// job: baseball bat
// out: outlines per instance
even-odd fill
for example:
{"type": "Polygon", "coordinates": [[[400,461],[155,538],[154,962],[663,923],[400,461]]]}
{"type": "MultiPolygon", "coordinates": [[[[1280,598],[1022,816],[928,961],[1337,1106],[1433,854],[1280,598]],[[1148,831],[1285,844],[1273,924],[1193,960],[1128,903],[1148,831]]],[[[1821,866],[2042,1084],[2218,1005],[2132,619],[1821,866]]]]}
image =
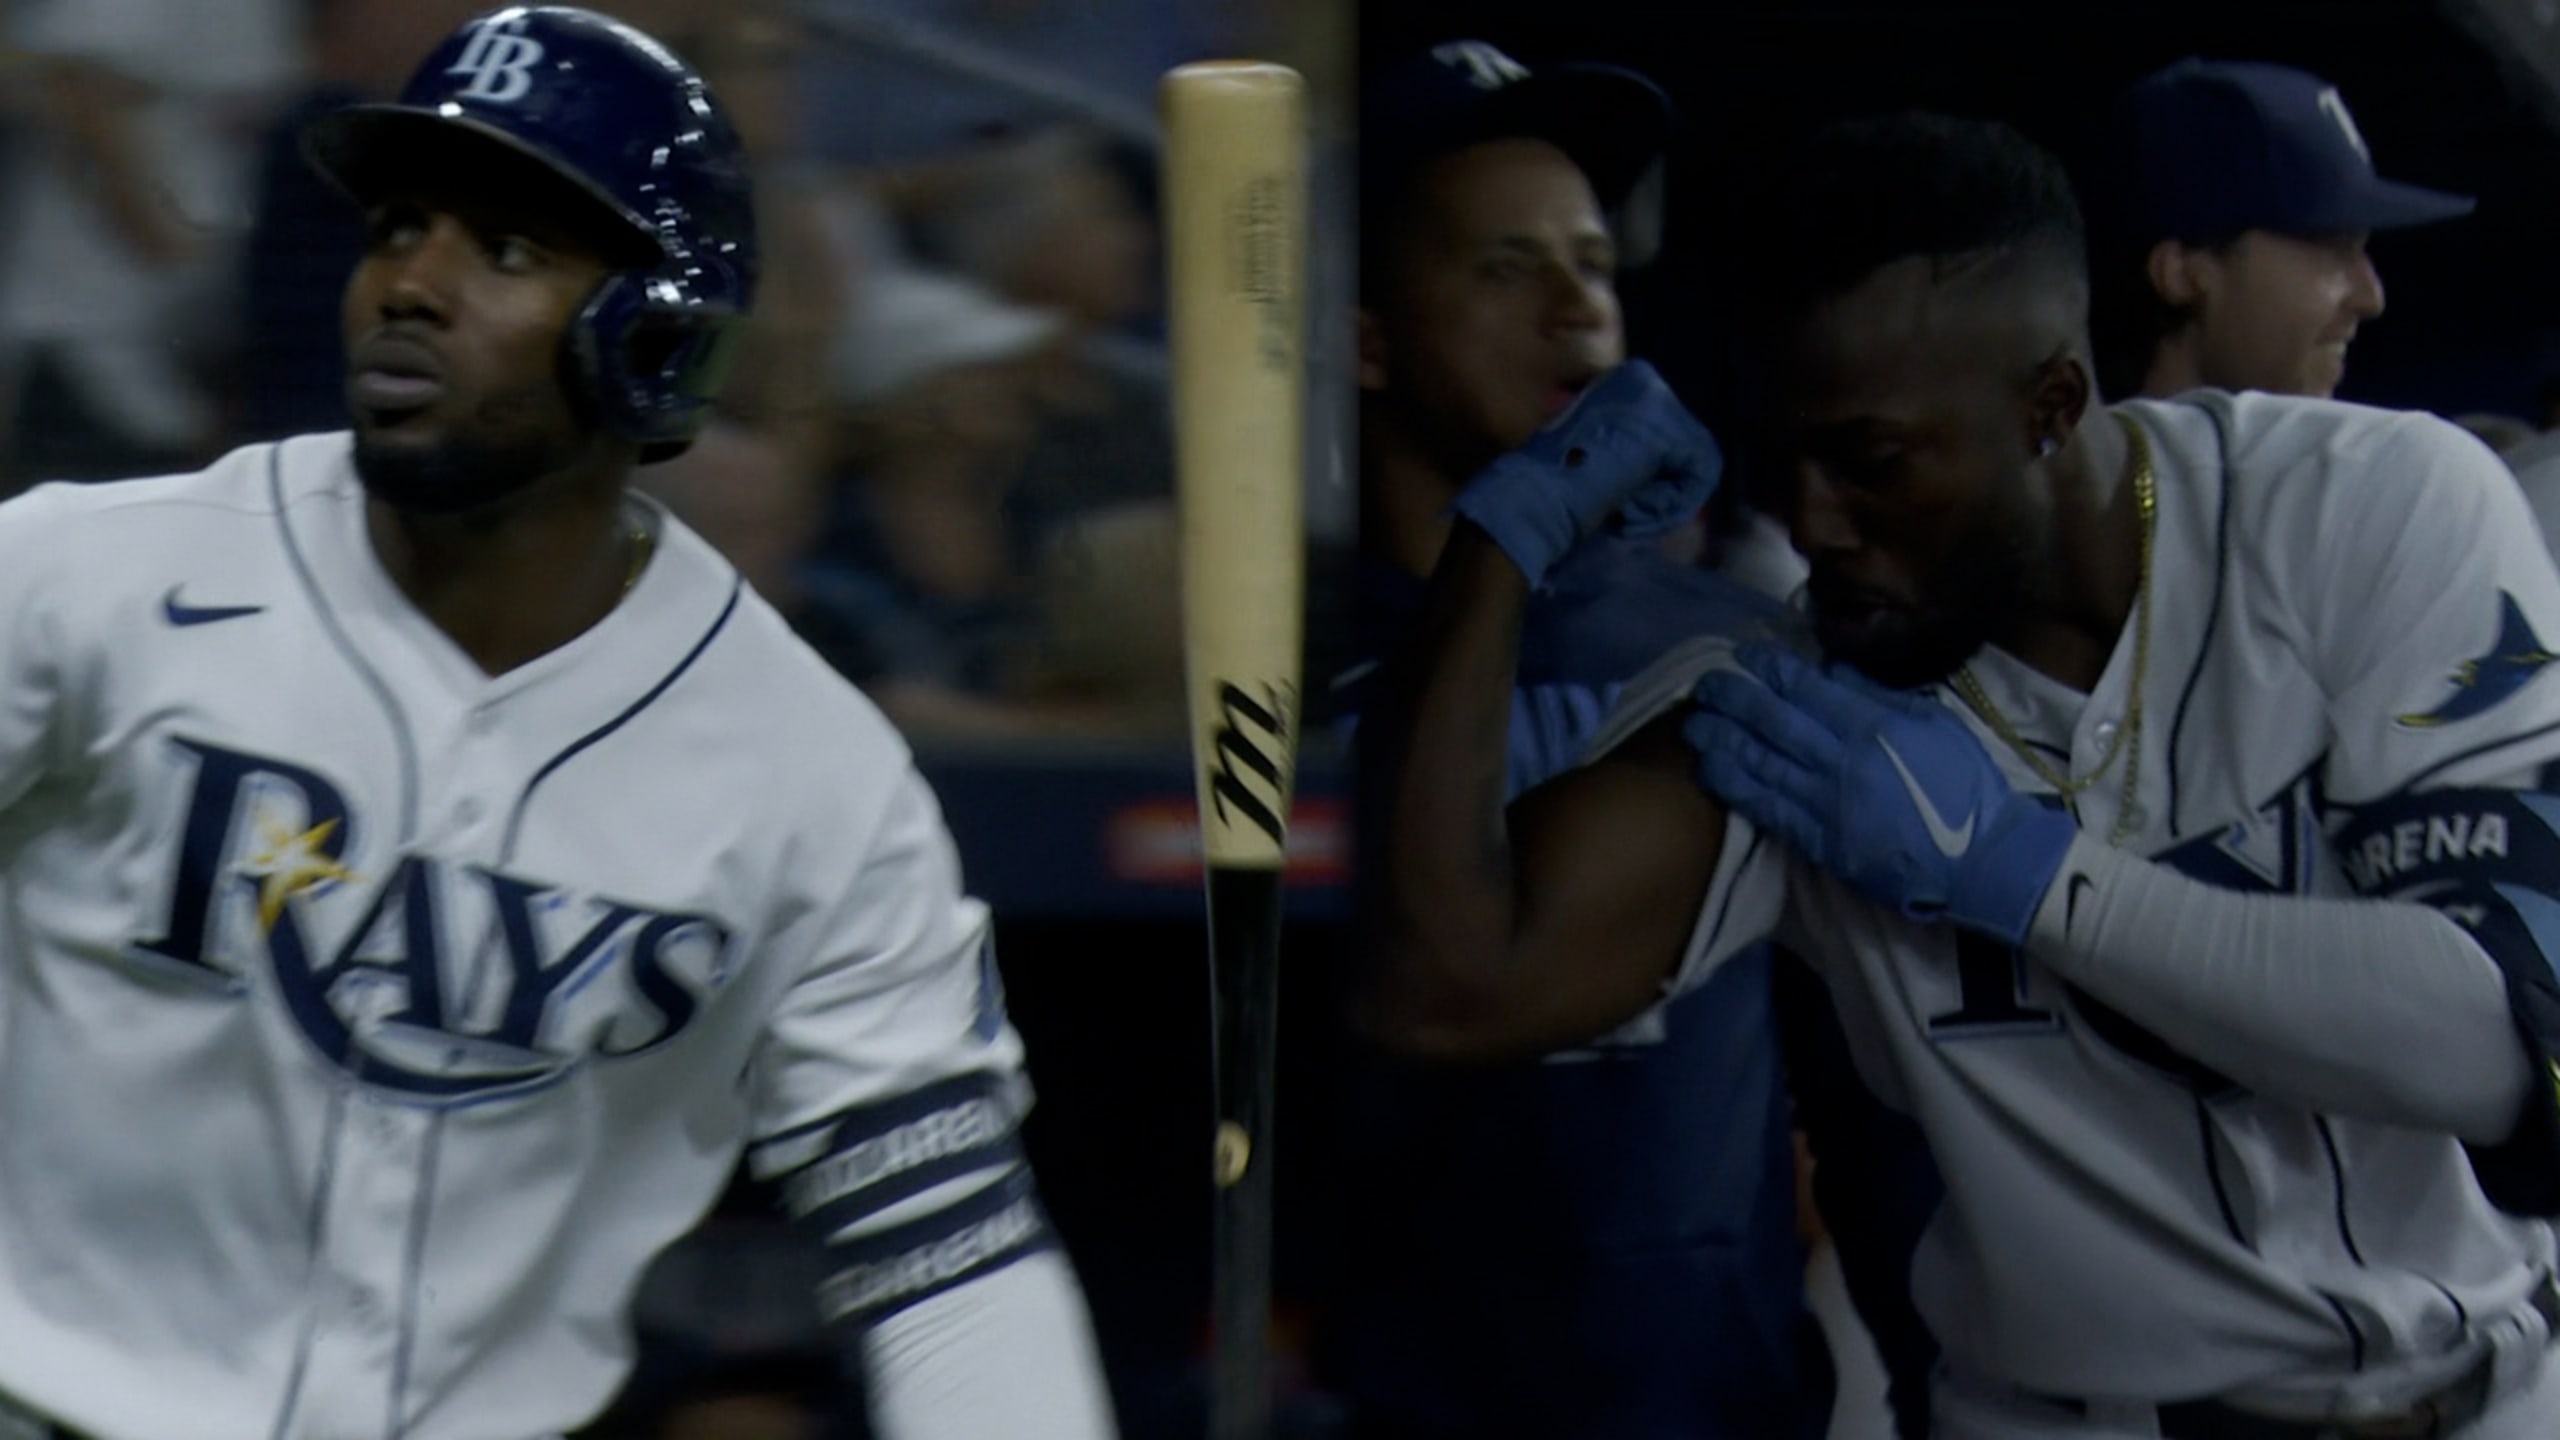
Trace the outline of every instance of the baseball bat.
{"type": "Polygon", "coordinates": [[[1304,294],[1308,185],[1304,79],[1285,65],[1216,60],[1175,67],[1162,80],[1164,234],[1181,554],[1184,653],[1209,926],[1215,1128],[1210,1149],[1216,1202],[1212,1259],[1213,1379],[1210,1432],[1214,1440],[1264,1440],[1273,1405],[1268,1347],[1273,1239],[1272,1135],[1282,878],[1297,759],[1305,577],[1303,543],[1304,294]]]}

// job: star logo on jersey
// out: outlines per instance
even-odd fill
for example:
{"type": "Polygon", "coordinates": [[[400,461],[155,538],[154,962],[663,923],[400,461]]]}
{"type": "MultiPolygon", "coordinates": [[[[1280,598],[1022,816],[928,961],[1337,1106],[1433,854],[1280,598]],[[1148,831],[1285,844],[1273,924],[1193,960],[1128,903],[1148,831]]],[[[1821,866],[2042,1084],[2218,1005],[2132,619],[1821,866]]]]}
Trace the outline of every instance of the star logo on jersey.
{"type": "Polygon", "coordinates": [[[272,932],[287,901],[296,894],[334,883],[359,883],[361,879],[329,854],[329,843],[339,821],[332,818],[297,834],[279,826],[262,825],[265,848],[242,864],[242,872],[259,880],[258,911],[262,927],[272,932]]]}
{"type": "Polygon", "coordinates": [[[2500,633],[2487,653],[2461,663],[2448,679],[2457,687],[2454,694],[2432,711],[2400,715],[2395,724],[2408,729],[2430,729],[2480,715],[2518,693],[2560,655],[2548,650],[2530,626],[2513,596],[2501,591],[2500,633]]]}

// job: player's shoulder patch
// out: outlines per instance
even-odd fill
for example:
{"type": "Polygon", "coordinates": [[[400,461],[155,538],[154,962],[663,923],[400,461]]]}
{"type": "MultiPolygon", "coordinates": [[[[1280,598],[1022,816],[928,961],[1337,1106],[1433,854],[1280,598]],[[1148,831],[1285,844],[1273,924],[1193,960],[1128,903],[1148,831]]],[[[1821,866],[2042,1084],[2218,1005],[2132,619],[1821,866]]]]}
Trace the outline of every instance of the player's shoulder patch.
{"type": "MultiPolygon", "coordinates": [[[[2549,650],[2543,638],[2534,629],[2514,595],[2502,589],[2495,594],[2495,630],[2482,651],[2466,657],[2450,657],[2442,682],[2449,690],[2433,708],[2397,715],[2393,723],[2401,729],[2428,730],[2459,722],[2486,713],[2522,691],[2560,656],[2549,650]]],[[[2485,615],[2492,607],[2485,602],[2481,607],[2485,615]]]]}

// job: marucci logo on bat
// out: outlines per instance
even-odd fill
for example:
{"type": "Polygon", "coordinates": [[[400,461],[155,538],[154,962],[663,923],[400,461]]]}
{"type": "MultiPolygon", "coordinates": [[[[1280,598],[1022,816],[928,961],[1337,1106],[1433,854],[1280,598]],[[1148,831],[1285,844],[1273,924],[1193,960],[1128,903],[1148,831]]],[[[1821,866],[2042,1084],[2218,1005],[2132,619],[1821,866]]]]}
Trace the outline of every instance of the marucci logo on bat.
{"type": "Polygon", "coordinates": [[[1297,694],[1294,686],[1264,683],[1264,701],[1258,702],[1233,682],[1218,684],[1219,722],[1212,737],[1216,760],[1209,788],[1217,819],[1232,825],[1239,815],[1277,846],[1285,844],[1285,808],[1296,722],[1297,694]]]}
{"type": "Polygon", "coordinates": [[[1290,214],[1281,176],[1266,174],[1251,179],[1237,197],[1231,223],[1233,282],[1238,296],[1255,307],[1260,319],[1259,353],[1265,365],[1278,370],[1292,365],[1295,352],[1289,307],[1292,292],[1289,255],[1290,214]]]}

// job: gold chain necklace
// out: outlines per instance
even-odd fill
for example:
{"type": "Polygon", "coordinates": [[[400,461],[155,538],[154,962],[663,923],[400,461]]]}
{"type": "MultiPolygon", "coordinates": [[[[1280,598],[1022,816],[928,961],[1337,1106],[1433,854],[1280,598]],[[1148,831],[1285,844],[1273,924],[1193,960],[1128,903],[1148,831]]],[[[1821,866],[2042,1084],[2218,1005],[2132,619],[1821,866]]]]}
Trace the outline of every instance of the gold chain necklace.
{"type": "Polygon", "coordinates": [[[631,533],[632,555],[622,594],[626,596],[634,589],[644,570],[653,548],[653,534],[646,525],[635,524],[631,533]]]}
{"type": "Polygon", "coordinates": [[[2154,539],[2156,528],[2156,481],[2145,431],[2130,418],[2117,414],[2132,443],[2132,482],[2141,524],[2134,661],[2125,718],[2104,753],[2087,774],[2076,779],[2054,769],[2026,741],[1993,702],[1968,665],[1958,669],[1952,683],[1964,700],[2039,777],[2052,787],[2076,816],[2075,796],[2096,782],[2129,745],[2132,753],[2125,766],[2119,809],[2109,843],[2120,845],[2137,826],[2143,697],[2151,627],[2154,539]]]}

